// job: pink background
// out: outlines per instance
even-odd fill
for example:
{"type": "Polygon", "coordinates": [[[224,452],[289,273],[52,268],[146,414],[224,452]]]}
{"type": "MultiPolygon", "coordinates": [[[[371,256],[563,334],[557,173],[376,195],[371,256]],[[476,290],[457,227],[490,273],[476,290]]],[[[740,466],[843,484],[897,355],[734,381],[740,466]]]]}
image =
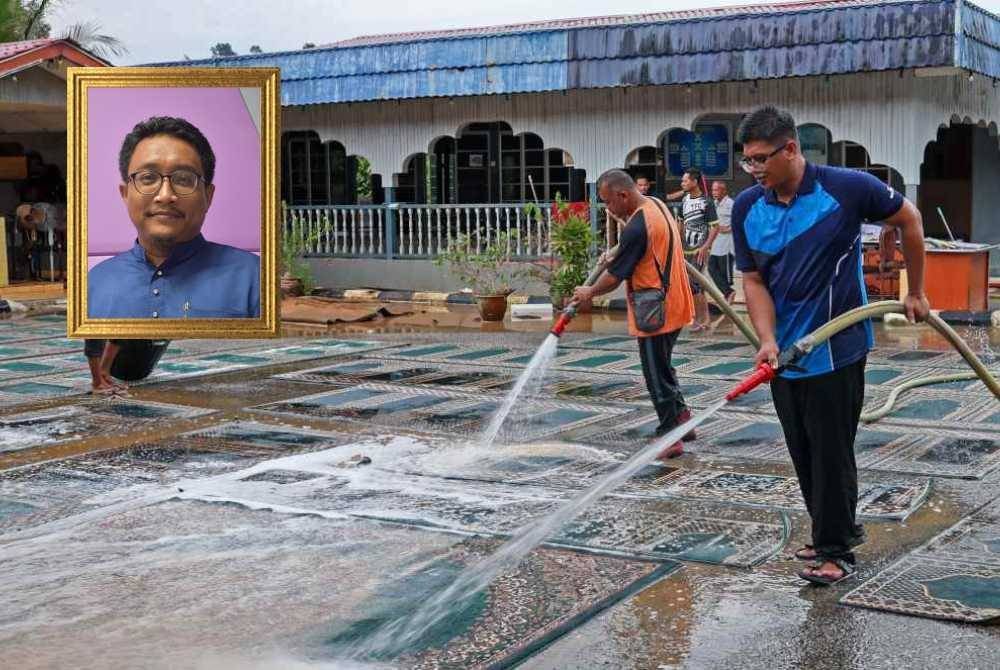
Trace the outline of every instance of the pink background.
{"type": "Polygon", "coordinates": [[[131,248],[137,234],[118,191],[121,180],[118,169],[118,154],[124,138],[137,123],[152,116],[175,116],[186,119],[201,130],[211,145],[216,157],[215,194],[202,229],[205,239],[259,253],[261,222],[260,201],[261,195],[260,136],[238,88],[91,88],[88,92],[88,254],[91,267],[104,258],[131,248]]]}

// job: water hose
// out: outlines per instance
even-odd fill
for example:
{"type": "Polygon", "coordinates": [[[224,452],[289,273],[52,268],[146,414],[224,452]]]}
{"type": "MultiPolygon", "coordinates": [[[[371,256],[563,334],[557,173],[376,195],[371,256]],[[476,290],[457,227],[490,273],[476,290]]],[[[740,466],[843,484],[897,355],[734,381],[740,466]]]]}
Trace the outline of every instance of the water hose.
{"type": "MultiPolygon", "coordinates": [[[[865,412],[861,415],[861,421],[868,423],[882,418],[890,413],[897,399],[903,392],[920,386],[957,381],[965,381],[979,378],[996,397],[1000,400],[1000,382],[953,329],[937,315],[931,313],[925,321],[937,330],[962,356],[974,371],[929,377],[908,381],[894,388],[885,402],[881,407],[865,412]]],[[[905,308],[900,301],[885,301],[860,307],[840,315],[796,343],[793,347],[809,347],[800,353],[788,352],[787,357],[796,359],[842,330],[860,321],[890,313],[905,313],[905,308]]],[[[689,273],[713,299],[721,310],[726,314],[754,347],[759,348],[759,339],[749,325],[731,306],[710,278],[688,261],[687,268],[689,273]]]]}
{"type": "Polygon", "coordinates": [[[726,300],[724,296],[709,276],[702,272],[689,261],[686,261],[687,271],[713,299],[721,310],[730,318],[741,332],[757,350],[760,346],[759,339],[752,328],[734,309],[726,300]]]}
{"type": "MultiPolygon", "coordinates": [[[[560,314],[550,330],[550,334],[560,338],[571,320],[577,315],[578,305],[577,301],[572,301],[560,314]]],[[[597,281],[616,254],[618,249],[618,245],[616,245],[604,253],[602,258],[584,281],[583,286],[591,286],[597,281]]]]}
{"type": "MultiPolygon", "coordinates": [[[[930,313],[925,321],[941,334],[960,354],[973,370],[974,377],[969,376],[970,373],[959,373],[916,380],[904,384],[893,390],[886,404],[875,410],[864,413],[860,420],[867,422],[872,422],[888,414],[900,393],[911,388],[928,384],[969,379],[978,377],[999,401],[1000,399],[1000,380],[994,376],[968,345],[947,323],[934,313],[930,313]]],[[[906,313],[902,303],[898,301],[886,301],[863,306],[842,314],[795,343],[793,347],[803,355],[816,346],[826,341],[836,333],[865,319],[890,313],[906,313]]]]}
{"type": "Polygon", "coordinates": [[[899,396],[904,392],[917,387],[934,384],[961,381],[968,381],[979,378],[979,374],[975,372],[964,372],[945,375],[933,376],[911,380],[898,385],[893,388],[882,406],[863,412],[860,417],[861,422],[870,423],[885,417],[892,411],[899,396]]]}

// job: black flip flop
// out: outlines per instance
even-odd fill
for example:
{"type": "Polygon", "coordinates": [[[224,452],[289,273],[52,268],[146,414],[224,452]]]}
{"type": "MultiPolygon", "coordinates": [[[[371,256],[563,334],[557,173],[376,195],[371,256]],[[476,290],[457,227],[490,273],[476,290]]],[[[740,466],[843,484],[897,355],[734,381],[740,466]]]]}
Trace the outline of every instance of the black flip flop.
{"type": "Polygon", "coordinates": [[[799,572],[798,575],[802,579],[814,584],[824,586],[831,586],[852,577],[856,576],[856,566],[841,559],[827,559],[841,569],[842,573],[840,577],[834,578],[813,573],[811,570],[821,567],[822,563],[819,563],[809,566],[804,570],[799,572]]]}

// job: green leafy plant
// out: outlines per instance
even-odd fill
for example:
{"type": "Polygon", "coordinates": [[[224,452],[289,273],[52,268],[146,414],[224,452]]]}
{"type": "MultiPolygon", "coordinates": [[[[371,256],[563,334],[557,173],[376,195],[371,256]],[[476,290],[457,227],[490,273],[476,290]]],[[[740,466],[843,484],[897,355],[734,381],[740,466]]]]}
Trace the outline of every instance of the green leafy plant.
{"type": "MultiPolygon", "coordinates": [[[[558,193],[552,209],[552,220],[550,238],[550,246],[554,257],[547,267],[543,266],[541,276],[548,281],[553,304],[561,304],[563,298],[572,295],[574,288],[583,284],[588,276],[592,262],[592,252],[596,239],[589,220],[589,207],[586,209],[577,203],[572,204],[564,202],[558,193]]],[[[539,219],[542,215],[541,210],[535,204],[526,205],[527,216],[539,219]]]]}
{"type": "Polygon", "coordinates": [[[280,255],[280,266],[283,274],[298,279],[302,282],[304,291],[307,296],[315,286],[311,266],[305,261],[304,256],[316,243],[321,235],[318,231],[308,231],[303,218],[293,211],[288,218],[290,225],[286,226],[281,236],[280,255]]]}
{"type": "Polygon", "coordinates": [[[475,244],[467,235],[461,235],[451,240],[446,249],[435,260],[435,264],[440,267],[446,267],[449,272],[458,278],[477,295],[510,295],[523,281],[527,272],[511,260],[510,251],[517,238],[516,232],[501,233],[480,251],[476,251],[475,244]]]}

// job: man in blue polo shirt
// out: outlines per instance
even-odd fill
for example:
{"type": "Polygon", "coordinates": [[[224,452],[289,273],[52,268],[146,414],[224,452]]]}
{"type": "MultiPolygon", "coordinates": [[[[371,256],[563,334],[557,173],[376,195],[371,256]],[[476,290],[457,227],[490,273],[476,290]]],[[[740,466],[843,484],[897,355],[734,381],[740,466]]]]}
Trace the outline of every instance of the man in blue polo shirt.
{"type": "MultiPolygon", "coordinates": [[[[206,240],[200,232],[214,195],[215,155],[206,137],[190,122],[176,117],[154,117],[137,124],[125,138],[119,152],[120,194],[138,235],[132,248],[96,265],[88,274],[88,314],[90,318],[258,318],[260,314],[260,261],[256,254],[206,240]]],[[[86,340],[85,352],[92,374],[93,392],[115,392],[122,389],[113,378],[135,381],[147,377],[166,348],[167,342],[86,340]]]]}
{"type": "MultiPolygon", "coordinates": [[[[744,154],[742,165],[758,183],[740,194],[733,205],[732,219],[736,264],[743,273],[748,312],[762,343],[755,362],[776,362],[778,353],[831,319],[868,302],[861,269],[861,222],[881,221],[900,230],[909,281],[909,293],[904,300],[909,320],[921,321],[930,310],[923,288],[924,247],[922,221],[918,210],[900,194],[866,172],[808,164],[801,153],[794,121],[787,112],[768,106],[753,111],[742,123],[738,135],[744,154]]],[[[795,553],[798,558],[816,562],[798,574],[804,579],[819,584],[832,584],[856,572],[852,548],[864,542],[864,532],[855,519],[858,490],[854,443],[864,395],[864,366],[874,338],[871,324],[867,320],[837,334],[798,362],[798,369],[785,370],[771,384],[774,403],[812,523],[812,541],[795,553]]]]}
{"type": "Polygon", "coordinates": [[[200,233],[214,195],[215,156],[206,137],[187,120],[171,117],[154,117],[140,123],[126,136],[119,154],[120,194],[138,234],[132,248],[98,264],[88,272],[88,311],[90,318],[258,318],[260,313],[260,260],[255,254],[232,247],[207,241],[200,233]]]}

